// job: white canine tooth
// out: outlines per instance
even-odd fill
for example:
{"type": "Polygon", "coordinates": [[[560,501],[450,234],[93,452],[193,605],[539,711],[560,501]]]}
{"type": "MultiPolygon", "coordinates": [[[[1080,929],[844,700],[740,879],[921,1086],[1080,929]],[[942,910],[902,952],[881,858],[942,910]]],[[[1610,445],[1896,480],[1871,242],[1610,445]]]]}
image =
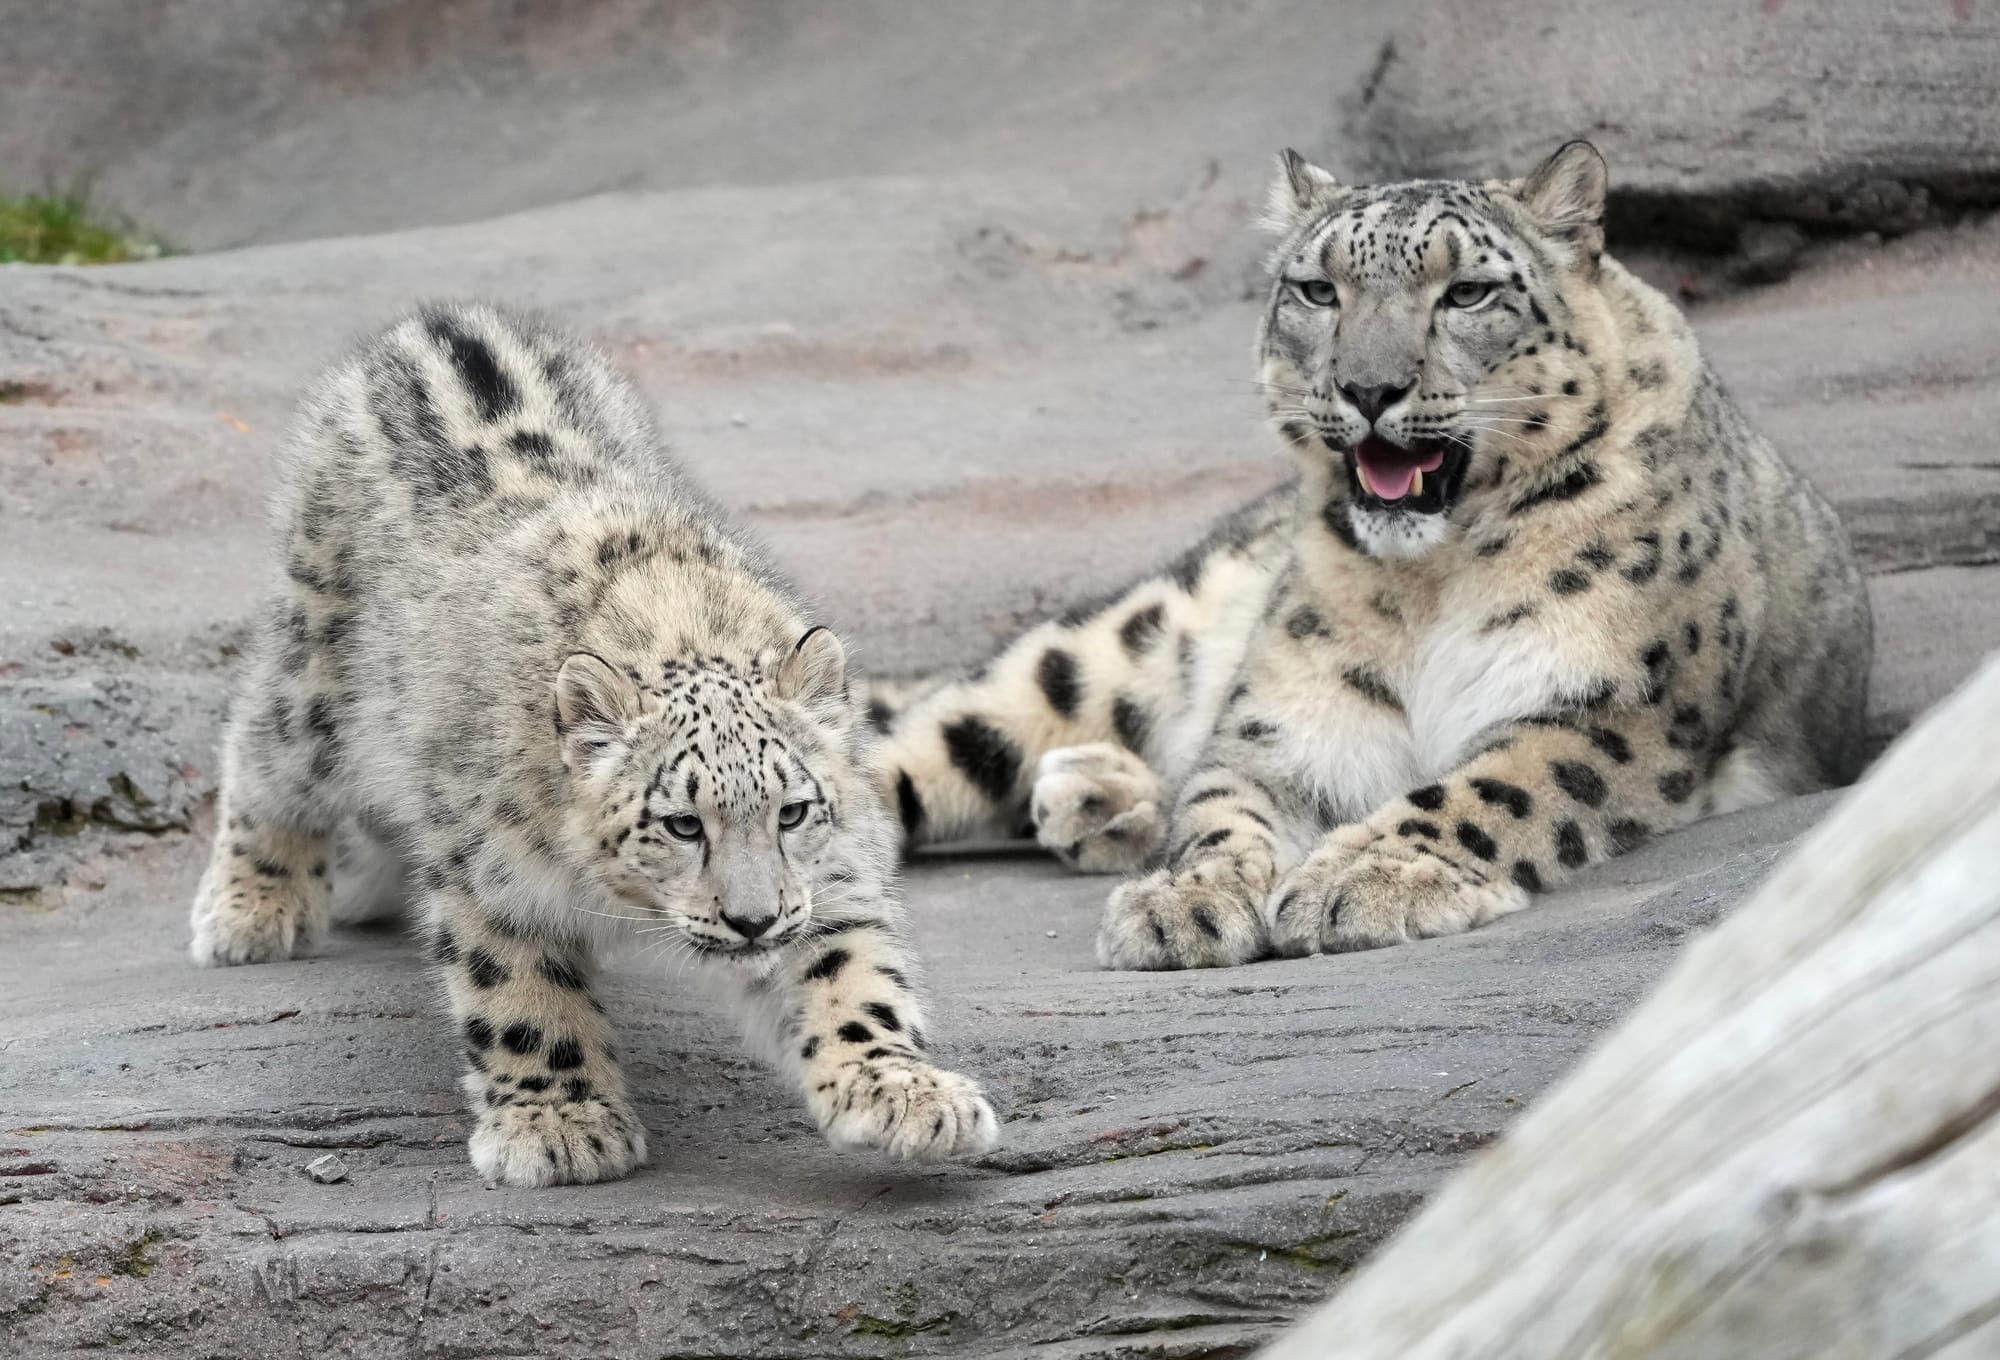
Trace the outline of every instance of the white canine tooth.
{"type": "Polygon", "coordinates": [[[1420,496],[1423,491],[1423,472],[1420,468],[1414,473],[1409,494],[1412,497],[1420,496]]]}
{"type": "Polygon", "coordinates": [[[1357,461],[1356,470],[1358,479],[1365,491],[1372,495],[1378,494],[1371,482],[1366,469],[1366,465],[1357,461]]]}

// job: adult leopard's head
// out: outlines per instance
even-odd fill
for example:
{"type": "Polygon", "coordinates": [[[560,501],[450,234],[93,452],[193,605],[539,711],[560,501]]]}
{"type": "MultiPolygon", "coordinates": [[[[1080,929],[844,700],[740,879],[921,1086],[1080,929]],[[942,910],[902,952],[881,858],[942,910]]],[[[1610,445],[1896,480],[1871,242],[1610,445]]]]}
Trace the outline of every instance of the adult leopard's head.
{"type": "Polygon", "coordinates": [[[1606,168],[1596,149],[1581,141],[1568,143],[1523,180],[1418,182],[1351,187],[1287,150],[1271,196],[1267,220],[1282,239],[1272,258],[1272,286],[1260,337],[1261,373],[1272,417],[1299,459],[1330,476],[1329,526],[1377,556],[1415,556],[1445,540],[1465,489],[1557,474],[1563,448],[1594,423],[1601,429],[1604,407],[1580,317],[1592,314],[1598,294],[1606,168]]]}
{"type": "Polygon", "coordinates": [[[646,674],[620,668],[589,652],[571,655],[554,682],[557,725],[571,784],[569,827],[572,857],[640,919],[657,922],[661,940],[700,954],[768,963],[774,949],[810,935],[812,920],[840,916],[838,886],[854,877],[876,821],[872,781],[857,759],[863,725],[848,688],[843,648],[832,632],[815,627],[793,645],[740,667],[718,656],[668,661],[646,674]]]}

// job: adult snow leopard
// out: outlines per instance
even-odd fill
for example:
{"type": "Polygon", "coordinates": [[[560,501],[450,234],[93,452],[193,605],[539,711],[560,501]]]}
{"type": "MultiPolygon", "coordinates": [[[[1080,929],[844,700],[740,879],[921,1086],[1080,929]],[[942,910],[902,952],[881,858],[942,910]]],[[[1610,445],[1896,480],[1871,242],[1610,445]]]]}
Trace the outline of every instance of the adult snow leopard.
{"type": "Polygon", "coordinates": [[[1151,871],[1112,893],[1098,949],[1108,967],[1173,968],[1372,946],[1461,931],[1515,910],[1580,867],[1700,816],[1850,779],[1861,751],[1871,627],[1865,586],[1830,507],[1743,422],[1674,306],[1602,252],[1606,166],[1589,144],[1573,142],[1522,180],[1349,186],[1287,151],[1267,214],[1278,239],[1258,350],[1270,415],[1300,471],[1296,483],[1232,515],[1203,545],[1121,594],[1030,630],[969,679],[942,685],[889,718],[884,789],[914,843],[1032,822],[1040,842],[1081,869],[1151,871]]]}
{"type": "Polygon", "coordinates": [[[869,735],[850,691],[842,647],[701,500],[666,456],[639,399],[596,352],[536,322],[483,305],[428,307],[334,368],[305,401],[278,515],[282,577],[247,652],[226,738],[218,833],[192,912],[194,960],[204,964],[259,963],[306,952],[327,923],[335,828],[365,825],[406,861],[467,1064],[472,1163],[489,1182],[526,1185],[615,1179],[645,1160],[646,1145],[591,977],[597,950],[656,943],[725,977],[831,1140],[925,1160],[992,1146],[996,1118],[974,1082],[931,1065],[893,885],[896,833],[875,792],[869,735]]]}

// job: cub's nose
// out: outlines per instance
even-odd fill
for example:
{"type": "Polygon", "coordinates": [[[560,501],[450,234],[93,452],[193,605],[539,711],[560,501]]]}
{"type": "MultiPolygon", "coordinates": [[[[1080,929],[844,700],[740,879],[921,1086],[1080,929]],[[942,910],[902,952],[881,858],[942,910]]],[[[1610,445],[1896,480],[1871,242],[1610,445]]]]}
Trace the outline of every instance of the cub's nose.
{"type": "Polygon", "coordinates": [[[723,922],[747,941],[756,941],[768,932],[778,919],[775,914],[741,915],[723,911],[720,916],[723,922]]]}
{"type": "Polygon", "coordinates": [[[1383,412],[1407,395],[1415,384],[1407,383],[1402,385],[1341,385],[1340,392],[1371,425],[1383,412]]]}

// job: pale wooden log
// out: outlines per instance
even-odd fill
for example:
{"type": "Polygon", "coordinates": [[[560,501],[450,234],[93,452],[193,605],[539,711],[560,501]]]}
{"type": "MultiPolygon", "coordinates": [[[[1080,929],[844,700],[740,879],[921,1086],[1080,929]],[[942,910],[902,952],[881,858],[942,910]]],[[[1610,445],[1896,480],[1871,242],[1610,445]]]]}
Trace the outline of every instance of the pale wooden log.
{"type": "Polygon", "coordinates": [[[1739,912],[1691,948],[1652,997],[1504,1139],[1448,1185],[1335,1299],[1270,1348],[1268,1359],[1605,1360],[1906,1360],[2000,1356],[2000,659],[1996,659],[1898,744],[1739,912]]]}

